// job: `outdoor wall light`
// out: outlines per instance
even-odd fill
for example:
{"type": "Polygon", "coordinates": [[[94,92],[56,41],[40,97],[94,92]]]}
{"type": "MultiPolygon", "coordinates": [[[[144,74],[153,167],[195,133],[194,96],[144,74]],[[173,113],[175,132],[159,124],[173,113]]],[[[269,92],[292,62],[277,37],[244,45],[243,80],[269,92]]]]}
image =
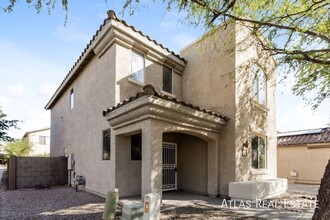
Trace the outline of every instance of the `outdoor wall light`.
{"type": "Polygon", "coordinates": [[[242,156],[247,156],[248,147],[249,143],[250,142],[246,141],[243,143],[242,152],[242,156]]]}

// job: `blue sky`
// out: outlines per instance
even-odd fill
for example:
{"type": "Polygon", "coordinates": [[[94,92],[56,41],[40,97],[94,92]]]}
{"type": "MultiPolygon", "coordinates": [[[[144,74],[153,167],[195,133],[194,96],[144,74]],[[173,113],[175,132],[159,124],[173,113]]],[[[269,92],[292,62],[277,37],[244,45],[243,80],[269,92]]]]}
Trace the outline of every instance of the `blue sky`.
{"type": "MultiPolygon", "coordinates": [[[[46,9],[39,14],[32,7],[28,7],[24,1],[19,1],[11,14],[0,12],[0,104],[9,119],[18,119],[24,121],[19,125],[21,130],[11,130],[10,134],[17,138],[21,138],[24,132],[50,126],[50,112],[45,110],[44,107],[58,86],[81,53],[86,45],[105,18],[107,9],[114,9],[119,17],[172,50],[178,52],[184,46],[202,35],[202,30],[188,27],[180,22],[185,16],[177,12],[165,13],[165,6],[161,4],[156,5],[152,4],[148,7],[142,9],[130,17],[127,13],[123,18],[119,13],[124,1],[109,1],[107,5],[103,0],[95,1],[81,0],[79,1],[70,1],[67,23],[64,27],[64,20],[65,14],[58,3],[49,16],[46,9]]],[[[305,105],[301,98],[293,96],[290,90],[290,81],[283,85],[279,85],[277,89],[277,129],[281,131],[307,129],[326,126],[330,121],[330,101],[325,103],[315,112],[305,105]]],[[[7,1],[1,1],[0,7],[4,7],[7,1]]]]}

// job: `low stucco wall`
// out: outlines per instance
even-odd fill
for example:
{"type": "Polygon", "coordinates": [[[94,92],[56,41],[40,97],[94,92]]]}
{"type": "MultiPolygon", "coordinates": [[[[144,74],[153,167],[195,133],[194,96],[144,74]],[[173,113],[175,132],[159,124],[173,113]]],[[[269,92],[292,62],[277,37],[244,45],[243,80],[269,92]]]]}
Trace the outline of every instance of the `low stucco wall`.
{"type": "Polygon", "coordinates": [[[301,183],[320,184],[325,168],[330,157],[330,144],[322,147],[310,147],[299,145],[301,146],[278,146],[277,150],[277,154],[278,178],[287,178],[290,183],[301,183]],[[297,177],[290,176],[291,171],[297,172],[297,177]]]}

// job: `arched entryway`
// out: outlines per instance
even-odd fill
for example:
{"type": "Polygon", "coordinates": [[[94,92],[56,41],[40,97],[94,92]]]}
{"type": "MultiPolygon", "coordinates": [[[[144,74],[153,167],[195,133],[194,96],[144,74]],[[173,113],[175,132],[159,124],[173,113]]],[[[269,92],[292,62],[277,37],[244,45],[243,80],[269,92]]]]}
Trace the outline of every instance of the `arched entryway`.
{"type": "Polygon", "coordinates": [[[163,150],[162,181],[163,185],[162,186],[163,191],[179,190],[207,195],[207,157],[208,145],[207,141],[195,136],[188,134],[176,132],[163,133],[163,150]],[[175,165],[171,164],[175,161],[175,165]]]}

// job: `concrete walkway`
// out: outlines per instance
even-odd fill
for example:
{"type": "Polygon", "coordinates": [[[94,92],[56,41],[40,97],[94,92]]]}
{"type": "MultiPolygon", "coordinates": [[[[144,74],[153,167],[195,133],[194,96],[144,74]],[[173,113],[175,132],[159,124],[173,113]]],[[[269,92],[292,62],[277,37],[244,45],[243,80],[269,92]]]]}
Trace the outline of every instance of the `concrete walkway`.
{"type": "MultiPolygon", "coordinates": [[[[206,196],[194,194],[183,192],[177,191],[179,192],[171,192],[163,193],[162,210],[166,210],[174,208],[182,207],[192,205],[199,205],[212,207],[214,208],[227,210],[238,213],[244,214],[248,216],[252,216],[264,219],[278,219],[280,220],[285,219],[289,220],[300,219],[306,220],[311,219],[313,215],[313,211],[305,213],[300,212],[294,212],[272,208],[265,208],[259,205],[251,204],[251,207],[239,207],[239,202],[235,205],[230,205],[230,201],[219,198],[211,198],[206,196]]],[[[120,199],[119,202],[120,204],[141,202],[140,196],[129,197],[120,199]]]]}

